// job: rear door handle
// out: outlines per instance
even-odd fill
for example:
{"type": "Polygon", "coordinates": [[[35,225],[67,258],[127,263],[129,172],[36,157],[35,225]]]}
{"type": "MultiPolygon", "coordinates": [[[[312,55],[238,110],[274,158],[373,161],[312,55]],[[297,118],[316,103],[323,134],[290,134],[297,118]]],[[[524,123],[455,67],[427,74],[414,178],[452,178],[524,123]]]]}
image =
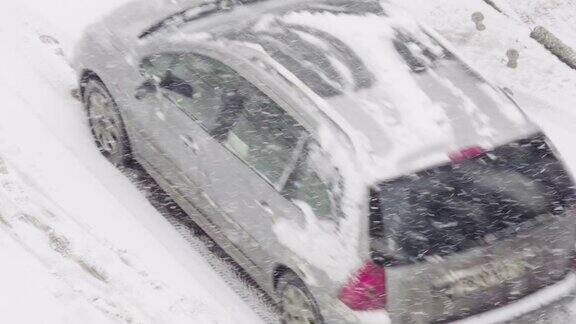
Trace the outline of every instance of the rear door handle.
{"type": "Polygon", "coordinates": [[[194,152],[192,153],[197,153],[199,149],[199,147],[195,140],[190,136],[188,135],[180,135],[180,138],[184,145],[188,148],[194,152]]]}
{"type": "Polygon", "coordinates": [[[267,213],[272,216],[275,216],[273,211],[269,203],[265,201],[261,200],[257,200],[256,202],[258,206],[262,209],[267,213]]]}
{"type": "Polygon", "coordinates": [[[270,205],[265,201],[264,201],[260,200],[262,201],[257,201],[257,204],[262,208],[270,208],[270,205]]]}

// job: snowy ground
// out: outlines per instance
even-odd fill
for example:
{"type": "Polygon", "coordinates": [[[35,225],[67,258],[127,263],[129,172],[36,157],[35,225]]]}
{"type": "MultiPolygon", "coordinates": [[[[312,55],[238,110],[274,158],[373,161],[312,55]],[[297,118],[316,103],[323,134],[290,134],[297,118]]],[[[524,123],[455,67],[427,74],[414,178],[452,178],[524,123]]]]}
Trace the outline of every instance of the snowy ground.
{"type": "MultiPolygon", "coordinates": [[[[76,83],[75,75],[66,63],[65,57],[79,33],[82,26],[104,11],[104,0],[90,6],[90,1],[0,1],[0,37],[2,44],[0,85],[3,102],[0,112],[0,255],[3,259],[0,269],[0,306],[1,322],[18,323],[77,323],[81,317],[83,323],[254,323],[275,321],[273,313],[258,296],[259,291],[251,288],[231,266],[209,250],[203,240],[192,235],[189,228],[174,218],[166,219],[155,209],[133,183],[103,159],[92,143],[81,106],[68,94],[76,83]]],[[[139,173],[131,172],[132,180],[139,181],[139,173]]],[[[139,187],[149,187],[151,183],[147,182],[139,187]]]]}
{"type": "MultiPolygon", "coordinates": [[[[189,228],[176,217],[162,217],[171,206],[163,206],[155,196],[156,206],[152,206],[142,192],[151,194],[146,180],[139,189],[132,183],[140,180],[141,174],[135,171],[125,176],[111,166],[100,156],[92,142],[81,106],[68,94],[77,82],[65,59],[84,26],[121,2],[117,0],[20,0],[16,2],[0,1],[0,35],[2,50],[0,54],[0,85],[3,101],[0,110],[0,256],[4,257],[0,271],[0,321],[15,323],[77,323],[80,317],[83,323],[254,323],[275,321],[273,311],[228,263],[215,256],[202,240],[189,233],[189,228]]],[[[502,16],[480,0],[395,0],[445,37],[469,60],[488,77],[518,94],[528,93],[535,97],[525,100],[528,111],[550,135],[572,168],[576,173],[576,149],[573,144],[576,139],[576,72],[561,63],[528,36],[533,24],[545,25],[574,46],[576,7],[573,0],[549,0],[546,7],[538,0],[497,0],[517,15],[518,20],[502,16]],[[511,46],[521,51],[520,67],[514,70],[505,67],[505,52],[511,46]],[[482,11],[486,17],[487,31],[476,31],[470,17],[474,11],[482,11]]]]}
{"type": "Polygon", "coordinates": [[[576,32],[576,1],[572,0],[551,0],[547,1],[535,0],[525,0],[521,1],[513,0],[496,0],[494,3],[512,17],[525,23],[532,27],[540,25],[550,30],[564,42],[571,47],[576,49],[576,40],[573,36],[576,32]]]}

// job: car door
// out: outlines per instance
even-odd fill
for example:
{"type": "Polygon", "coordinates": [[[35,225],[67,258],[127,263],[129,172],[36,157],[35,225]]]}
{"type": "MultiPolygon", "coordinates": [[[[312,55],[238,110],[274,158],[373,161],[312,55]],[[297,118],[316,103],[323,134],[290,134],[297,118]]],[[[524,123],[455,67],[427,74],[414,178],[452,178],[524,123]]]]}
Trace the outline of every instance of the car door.
{"type": "Polygon", "coordinates": [[[214,127],[221,105],[218,89],[210,86],[207,79],[197,74],[189,67],[192,63],[188,54],[169,52],[150,55],[143,59],[141,65],[143,72],[153,80],[158,91],[161,95],[160,105],[152,108],[153,112],[150,116],[154,130],[150,131],[152,144],[161,149],[165,162],[157,165],[159,173],[170,182],[173,188],[188,199],[193,200],[203,193],[202,188],[210,184],[202,168],[202,159],[199,158],[208,147],[211,131],[214,127]]]}
{"type": "Polygon", "coordinates": [[[154,141],[155,133],[158,129],[158,120],[159,112],[163,105],[161,93],[158,92],[156,85],[150,75],[146,73],[137,66],[136,68],[131,67],[122,71],[125,75],[120,78],[119,83],[124,91],[119,97],[123,102],[123,118],[130,138],[132,151],[138,159],[143,159],[153,165],[157,165],[162,164],[162,158],[165,154],[161,147],[154,141]]]}
{"type": "Polygon", "coordinates": [[[170,181],[174,188],[206,216],[207,220],[216,226],[214,230],[224,233],[230,244],[238,245],[251,240],[247,232],[223,210],[220,204],[213,200],[211,193],[212,183],[211,170],[215,165],[226,166],[227,160],[215,158],[212,152],[219,149],[221,145],[219,139],[225,133],[230,117],[239,110],[234,108],[235,92],[226,90],[237,88],[232,83],[231,76],[226,74],[228,70],[220,63],[203,56],[186,53],[168,53],[156,54],[144,59],[142,65],[145,70],[154,72],[153,76],[164,98],[163,103],[157,114],[161,115],[157,126],[158,130],[154,139],[165,151],[169,164],[161,170],[163,177],[170,181]]]}
{"type": "Polygon", "coordinates": [[[206,179],[205,192],[221,211],[221,228],[236,246],[241,248],[250,259],[264,269],[271,261],[282,257],[285,248],[273,233],[273,227],[279,220],[299,217],[301,211],[290,201],[281,192],[297,162],[309,134],[304,128],[279,105],[261,90],[230,67],[216,59],[196,54],[187,60],[193,63],[191,68],[197,71],[210,66],[209,71],[201,71],[198,76],[210,81],[212,87],[220,89],[220,93],[224,98],[219,102],[222,106],[214,128],[210,130],[211,136],[202,153],[201,157],[206,179]]]}
{"type": "Polygon", "coordinates": [[[338,230],[341,214],[338,207],[341,190],[336,172],[324,159],[321,168],[313,168],[321,150],[317,144],[293,117],[259,90],[251,87],[246,93],[249,97],[244,99],[242,112],[223,139],[221,149],[209,152],[211,160],[226,161],[226,164],[216,164],[212,166],[210,175],[212,184],[207,190],[214,199],[251,239],[243,243],[244,251],[264,269],[272,260],[298,267],[308,264],[309,270],[315,267],[314,253],[309,253],[313,249],[318,249],[317,238],[322,237],[323,242],[331,251],[330,255],[337,256],[342,250],[338,244],[333,244],[338,230]]]}

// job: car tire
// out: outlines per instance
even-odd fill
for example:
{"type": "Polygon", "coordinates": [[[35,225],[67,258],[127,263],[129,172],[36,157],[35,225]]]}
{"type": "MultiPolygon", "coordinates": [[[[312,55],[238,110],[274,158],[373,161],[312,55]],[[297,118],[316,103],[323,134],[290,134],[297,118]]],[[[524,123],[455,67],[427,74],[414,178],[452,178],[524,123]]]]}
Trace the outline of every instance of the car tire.
{"type": "Polygon", "coordinates": [[[96,77],[92,77],[85,82],[83,92],[82,100],[88,116],[88,121],[95,143],[102,154],[115,166],[121,168],[128,166],[132,159],[130,145],[124,124],[122,119],[116,102],[103,82],[96,77]]]}
{"type": "Polygon", "coordinates": [[[280,277],[278,281],[276,290],[279,298],[280,320],[281,324],[323,324],[324,322],[316,301],[302,280],[297,275],[290,271],[288,271],[280,277]]]}

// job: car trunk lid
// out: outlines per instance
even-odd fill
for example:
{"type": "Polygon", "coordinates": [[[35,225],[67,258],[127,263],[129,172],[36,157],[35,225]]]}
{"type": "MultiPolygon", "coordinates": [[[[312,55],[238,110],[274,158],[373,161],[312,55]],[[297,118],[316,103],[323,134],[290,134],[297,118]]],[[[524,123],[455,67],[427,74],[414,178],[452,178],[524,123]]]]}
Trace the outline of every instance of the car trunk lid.
{"type": "Polygon", "coordinates": [[[392,316],[400,322],[445,322],[463,318],[502,306],[561,280],[568,272],[571,264],[574,244],[574,217],[571,215],[554,217],[518,235],[497,241],[492,244],[449,256],[432,258],[419,263],[403,266],[387,268],[387,283],[388,309],[392,316]]]}
{"type": "Polygon", "coordinates": [[[539,134],[532,137],[505,145],[485,153],[479,152],[466,159],[453,159],[454,163],[437,167],[411,175],[383,183],[373,191],[370,234],[373,256],[386,266],[387,282],[388,310],[394,318],[401,322],[443,322],[465,317],[497,307],[518,299],[562,279],[570,269],[575,242],[574,209],[575,197],[573,183],[544,135],[539,134]]]}

